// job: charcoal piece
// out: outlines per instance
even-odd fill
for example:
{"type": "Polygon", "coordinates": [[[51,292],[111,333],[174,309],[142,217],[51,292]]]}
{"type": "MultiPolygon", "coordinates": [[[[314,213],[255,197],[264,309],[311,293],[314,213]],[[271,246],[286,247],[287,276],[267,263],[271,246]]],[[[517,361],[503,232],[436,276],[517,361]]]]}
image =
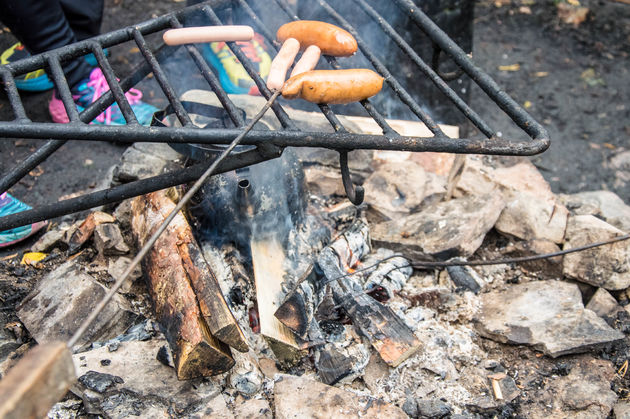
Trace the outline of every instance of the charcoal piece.
{"type": "Polygon", "coordinates": [[[478,294],[482,287],[479,284],[471,274],[467,267],[461,266],[448,266],[446,269],[451,279],[455,284],[459,288],[464,288],[471,291],[476,294],[478,294]]]}
{"type": "Polygon", "coordinates": [[[90,390],[94,391],[100,394],[104,393],[108,390],[112,388],[117,384],[120,384],[124,382],[122,378],[114,375],[104,373],[100,373],[95,371],[89,371],[77,379],[78,381],[90,390]]]}

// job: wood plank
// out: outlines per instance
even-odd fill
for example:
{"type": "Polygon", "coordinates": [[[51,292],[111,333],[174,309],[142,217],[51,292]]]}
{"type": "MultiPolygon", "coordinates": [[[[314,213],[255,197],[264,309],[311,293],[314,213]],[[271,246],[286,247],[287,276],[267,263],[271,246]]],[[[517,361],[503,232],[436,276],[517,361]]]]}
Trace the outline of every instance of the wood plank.
{"type": "Polygon", "coordinates": [[[51,407],[63,397],[76,380],[75,372],[70,351],[65,343],[56,341],[39,345],[30,350],[8,373],[0,382],[0,418],[28,418],[45,417],[51,407]]]}
{"type": "MultiPolygon", "coordinates": [[[[229,370],[234,364],[228,345],[218,340],[211,332],[206,316],[202,312],[183,261],[179,251],[180,245],[189,242],[191,237],[190,228],[183,215],[179,213],[160,237],[143,261],[145,276],[158,321],[165,328],[165,335],[172,350],[178,379],[189,379],[194,377],[215,375],[229,370]]],[[[160,191],[135,198],[132,202],[132,229],[140,247],[160,225],[174,206],[164,191],[160,191]]]]}

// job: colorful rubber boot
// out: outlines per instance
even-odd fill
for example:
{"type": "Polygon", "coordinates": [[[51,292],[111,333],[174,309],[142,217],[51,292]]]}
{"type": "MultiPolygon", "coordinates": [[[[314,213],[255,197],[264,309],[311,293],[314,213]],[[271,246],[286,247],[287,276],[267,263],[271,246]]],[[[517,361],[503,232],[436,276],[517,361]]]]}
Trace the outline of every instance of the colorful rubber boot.
{"type": "MultiPolygon", "coordinates": [[[[72,91],[74,100],[80,113],[110,89],[100,68],[96,68],[91,71],[89,78],[84,80],[76,87],[72,91]]],[[[146,126],[150,125],[152,115],[159,109],[141,101],[142,93],[136,89],[130,89],[125,95],[139,123],[146,126]]],[[[126,121],[117,104],[113,104],[90,123],[92,124],[121,125],[125,125],[126,121]]],[[[68,123],[69,119],[62,101],[55,90],[49,105],[49,111],[53,121],[59,123],[68,123]]]]}
{"type": "MultiPolygon", "coordinates": [[[[36,92],[48,90],[55,87],[43,69],[39,69],[20,76],[15,77],[15,82],[17,89],[36,92]]],[[[18,42],[3,52],[0,56],[0,64],[4,65],[13,62],[30,57],[30,53],[26,50],[22,44],[18,42]]]]}
{"type": "MultiPolygon", "coordinates": [[[[47,225],[47,221],[42,221],[27,226],[19,227],[13,229],[0,232],[0,248],[7,247],[23,240],[34,234],[47,225]]],[[[5,192],[5,193],[0,194],[0,217],[17,213],[31,209],[31,207],[23,203],[5,192]]]]}
{"type": "MultiPolygon", "coordinates": [[[[202,48],[202,53],[204,57],[215,69],[219,74],[219,79],[223,88],[227,93],[240,94],[261,95],[258,88],[243,66],[229,48],[225,42],[215,42],[208,44],[204,44],[202,48]]],[[[271,56],[267,53],[264,40],[261,35],[255,34],[254,39],[250,41],[236,42],[241,48],[244,53],[253,63],[259,75],[265,80],[268,76],[271,63],[271,56]]]]}
{"type": "MultiPolygon", "coordinates": [[[[15,77],[16,86],[19,90],[36,92],[45,91],[53,88],[54,84],[48,77],[43,68],[26,74],[15,77]]],[[[18,42],[3,52],[0,56],[0,64],[4,65],[13,62],[30,57],[31,55],[22,44],[18,42]]],[[[93,54],[87,54],[84,58],[87,63],[94,67],[97,66],[97,60],[93,54]]],[[[106,48],[103,52],[108,56],[109,52],[106,48]]]]}

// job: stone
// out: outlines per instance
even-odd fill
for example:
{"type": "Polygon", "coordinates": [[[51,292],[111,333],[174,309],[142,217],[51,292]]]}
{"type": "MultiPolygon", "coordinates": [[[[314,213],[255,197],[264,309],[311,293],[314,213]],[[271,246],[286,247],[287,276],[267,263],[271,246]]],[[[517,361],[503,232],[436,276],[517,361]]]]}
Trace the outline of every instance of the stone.
{"type": "Polygon", "coordinates": [[[375,246],[385,247],[401,253],[408,258],[415,259],[428,255],[446,259],[455,256],[470,256],[476,251],[483,241],[486,234],[494,225],[505,205],[500,195],[496,194],[482,196],[469,196],[429,205],[421,211],[399,219],[378,223],[371,228],[372,241],[375,246]]]}
{"type": "MultiPolygon", "coordinates": [[[[119,279],[131,263],[132,259],[124,256],[119,256],[121,257],[113,258],[108,260],[108,264],[107,271],[110,276],[116,281],[119,279]]],[[[129,292],[134,281],[142,276],[142,269],[140,265],[137,265],[132,271],[129,276],[125,282],[121,287],[119,291],[124,294],[129,292]]]]}
{"type": "Polygon", "coordinates": [[[416,402],[417,404],[418,414],[420,418],[432,418],[430,419],[447,417],[451,413],[451,409],[447,402],[437,399],[433,399],[429,400],[423,399],[425,400],[417,400],[416,402]]]}
{"type": "Polygon", "coordinates": [[[340,171],[334,168],[316,165],[304,167],[305,179],[309,192],[314,195],[326,197],[333,196],[344,196],[345,194],[341,177],[340,171]]]}
{"type": "MultiPolygon", "coordinates": [[[[565,276],[599,287],[609,290],[620,290],[630,287],[630,249],[626,241],[565,255],[563,262],[563,272],[565,276]]],[[[613,238],[624,234],[621,230],[591,215],[581,215],[569,217],[564,250],[569,249],[613,238]]]]}
{"type": "Polygon", "coordinates": [[[244,400],[239,403],[235,403],[234,412],[235,418],[240,419],[260,418],[265,419],[272,419],[273,415],[268,401],[264,399],[250,399],[248,400],[244,400]]]}
{"type": "Polygon", "coordinates": [[[123,183],[161,174],[168,167],[173,164],[173,161],[179,158],[180,154],[171,149],[167,144],[161,143],[135,143],[122,154],[121,162],[114,171],[114,180],[123,183]]]}
{"type": "Polygon", "coordinates": [[[47,253],[56,247],[60,247],[63,246],[64,250],[68,247],[64,241],[64,236],[67,229],[55,228],[46,233],[37,240],[33,245],[30,250],[34,252],[42,252],[47,253]]]}
{"type": "Polygon", "coordinates": [[[355,393],[330,386],[308,378],[286,375],[282,375],[275,384],[274,395],[274,411],[277,419],[300,418],[311,418],[315,415],[324,418],[375,418],[402,419],[407,417],[403,410],[395,406],[374,399],[368,396],[359,396],[355,393]]]}
{"type": "Polygon", "coordinates": [[[630,402],[628,401],[620,401],[616,403],[613,409],[613,411],[616,419],[630,419],[630,402]]]}
{"type": "Polygon", "coordinates": [[[266,378],[270,379],[274,379],[275,375],[280,373],[280,371],[277,367],[275,361],[269,358],[261,357],[258,361],[260,370],[266,378]]]}
{"type": "Polygon", "coordinates": [[[536,281],[514,285],[502,291],[495,291],[481,295],[482,307],[475,320],[477,331],[483,336],[504,343],[529,345],[554,358],[566,354],[585,352],[624,338],[623,333],[610,328],[605,321],[589,310],[584,309],[579,289],[576,285],[558,281],[536,281]]]}
{"type": "Polygon", "coordinates": [[[614,315],[615,312],[621,309],[616,300],[609,292],[602,288],[598,288],[598,289],[592,297],[586,306],[586,308],[595,312],[598,316],[602,317],[614,315]]]}
{"type": "Polygon", "coordinates": [[[122,255],[128,253],[130,249],[125,242],[119,227],[116,223],[107,223],[105,224],[101,224],[96,227],[94,233],[94,243],[100,255],[122,255]]]}
{"type": "Polygon", "coordinates": [[[377,353],[372,353],[363,375],[363,379],[367,387],[373,392],[379,387],[381,380],[386,378],[389,373],[389,367],[382,359],[377,353]]]}
{"type": "Polygon", "coordinates": [[[430,194],[446,193],[446,178],[436,176],[430,177],[420,165],[410,161],[403,161],[394,163],[389,162],[382,165],[366,179],[363,185],[365,192],[365,201],[369,206],[370,210],[375,211],[386,219],[393,219],[413,213],[430,194]],[[429,182],[440,178],[442,184],[440,189],[436,188],[435,183],[429,182]]]}
{"type": "Polygon", "coordinates": [[[568,210],[562,205],[552,200],[542,200],[529,193],[523,192],[511,193],[506,206],[497,221],[495,227],[499,232],[525,240],[541,239],[551,241],[558,244],[562,243],[565,233],[568,215],[568,210]]]}
{"type": "Polygon", "coordinates": [[[613,192],[604,190],[594,191],[582,192],[570,195],[558,195],[559,200],[575,215],[594,215],[625,232],[630,232],[630,206],[626,205],[622,199],[613,192]]]}
{"type": "MultiPolygon", "coordinates": [[[[55,269],[39,281],[33,290],[20,304],[17,309],[17,315],[38,343],[60,340],[64,341],[68,340],[107,292],[106,288],[100,284],[73,261],[68,261],[55,269]]],[[[113,337],[125,331],[132,323],[135,317],[131,312],[127,311],[125,302],[120,297],[114,297],[105,307],[77,344],[82,345],[98,339],[105,340],[113,337]]]]}
{"type": "Polygon", "coordinates": [[[235,360],[235,365],[229,372],[229,380],[230,386],[245,396],[251,396],[257,393],[261,390],[263,382],[263,375],[257,366],[254,359],[247,355],[234,352],[233,356],[235,360]]]}
{"type": "Polygon", "coordinates": [[[117,413],[136,410],[136,416],[147,417],[167,417],[189,415],[196,412],[220,417],[219,412],[227,413],[227,417],[232,417],[220,393],[221,387],[212,380],[198,379],[179,381],[173,368],[163,365],[157,358],[157,352],[167,343],[161,335],[159,337],[145,341],[135,341],[121,342],[117,352],[110,352],[106,346],[73,355],[77,376],[83,376],[89,372],[118,377],[122,382],[107,390],[106,397],[100,400],[100,408],[111,417],[121,417],[117,413]],[[100,362],[105,358],[111,362],[105,366],[100,362]],[[217,396],[220,400],[214,400],[217,396]]]}

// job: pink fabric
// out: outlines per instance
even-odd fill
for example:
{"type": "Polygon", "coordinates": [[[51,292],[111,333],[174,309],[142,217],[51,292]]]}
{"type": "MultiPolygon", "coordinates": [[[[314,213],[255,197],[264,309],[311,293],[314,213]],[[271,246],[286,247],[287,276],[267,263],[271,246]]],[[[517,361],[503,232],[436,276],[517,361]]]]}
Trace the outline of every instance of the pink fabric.
{"type": "MultiPolygon", "coordinates": [[[[100,97],[109,90],[109,86],[100,68],[95,68],[90,74],[89,80],[86,86],[94,88],[92,102],[96,101],[100,97]]],[[[141,101],[142,96],[142,92],[133,88],[128,91],[125,95],[130,105],[133,105],[141,101]]],[[[110,105],[105,112],[99,115],[96,119],[100,122],[105,122],[108,126],[111,122],[111,116],[112,108],[110,105]]]]}

